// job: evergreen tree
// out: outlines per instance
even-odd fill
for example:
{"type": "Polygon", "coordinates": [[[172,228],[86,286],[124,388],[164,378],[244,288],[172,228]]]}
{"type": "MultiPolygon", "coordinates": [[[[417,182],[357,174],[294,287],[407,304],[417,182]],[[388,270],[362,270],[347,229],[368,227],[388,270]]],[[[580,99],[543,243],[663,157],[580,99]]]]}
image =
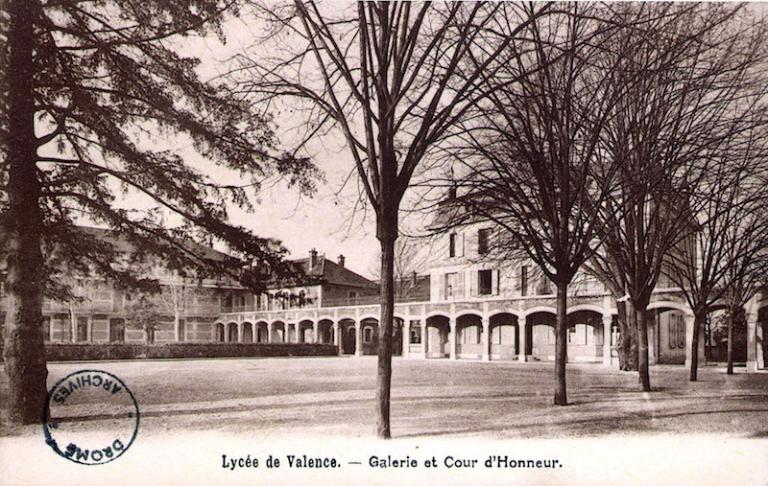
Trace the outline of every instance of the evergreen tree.
{"type": "Polygon", "coordinates": [[[289,272],[280,242],[251,235],[246,229],[228,222],[227,208],[233,204],[250,211],[253,192],[268,178],[281,177],[304,191],[312,191],[317,173],[309,160],[279,152],[269,117],[255,114],[225,86],[202,81],[196,71],[200,60],[179,54],[178,47],[191,36],[217,36],[223,42],[222,20],[238,10],[232,0],[142,1],[10,0],[2,3],[0,46],[0,167],[2,244],[7,260],[8,308],[6,318],[4,357],[10,385],[10,420],[30,424],[42,419],[46,390],[46,368],[42,328],[42,303],[45,293],[67,291],[51,285],[56,265],[64,263],[68,269],[94,270],[124,285],[147,286],[153,282],[137,278],[129,265],[116,266],[118,247],[93,235],[76,229],[75,221],[106,226],[137,248],[136,260],[152,254],[173,269],[194,269],[197,277],[213,273],[241,276],[239,259],[217,259],[189,237],[203,233],[227,244],[231,252],[252,262],[249,283],[256,285],[268,274],[289,272]],[[177,216],[181,223],[168,229],[153,210],[121,208],[123,196],[138,194],[177,216]],[[197,164],[164,141],[178,136],[181,143],[191,142],[197,164]],[[247,180],[243,187],[220,184],[221,175],[232,172],[247,180]]]}

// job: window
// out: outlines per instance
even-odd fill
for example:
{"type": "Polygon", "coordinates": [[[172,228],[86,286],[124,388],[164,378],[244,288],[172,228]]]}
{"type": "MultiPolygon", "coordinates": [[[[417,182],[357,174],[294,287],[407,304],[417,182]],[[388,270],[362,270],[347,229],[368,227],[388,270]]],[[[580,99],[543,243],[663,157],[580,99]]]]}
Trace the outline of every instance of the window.
{"type": "Polygon", "coordinates": [[[373,329],[370,327],[365,327],[363,331],[363,339],[364,343],[371,343],[373,339],[373,329]]]}
{"type": "Polygon", "coordinates": [[[185,341],[185,319],[179,319],[178,324],[178,341],[182,342],[185,341]]]}
{"type": "Polygon", "coordinates": [[[681,349],[685,348],[685,323],[682,315],[674,313],[669,316],[669,345],[670,349],[681,349]]]}
{"type": "Polygon", "coordinates": [[[50,341],[51,337],[51,321],[50,316],[43,316],[43,326],[44,340],[46,341],[50,341]]]}
{"type": "Polygon", "coordinates": [[[416,320],[417,321],[411,321],[410,334],[410,344],[421,344],[421,331],[420,322],[416,320]]]}
{"type": "Polygon", "coordinates": [[[492,294],[492,270],[478,270],[478,291],[480,295],[488,295],[492,294]]]}
{"type": "Polygon", "coordinates": [[[116,342],[121,343],[125,341],[125,323],[124,319],[120,318],[114,318],[109,320],[109,342],[116,342]]]}
{"type": "Polygon", "coordinates": [[[447,273],[445,276],[445,294],[446,298],[450,298],[454,296],[458,290],[457,286],[457,282],[458,278],[457,273],[447,273]]]}
{"type": "Polygon", "coordinates": [[[449,257],[452,258],[456,256],[456,252],[457,234],[452,232],[449,236],[449,257]]]}
{"type": "Polygon", "coordinates": [[[489,228],[485,228],[478,231],[478,255],[486,255],[489,251],[490,238],[490,234],[491,230],[489,228]]]}
{"type": "Polygon", "coordinates": [[[521,296],[527,296],[528,282],[528,265],[522,265],[520,271],[520,286],[521,296]]]}
{"type": "Polygon", "coordinates": [[[77,318],[77,342],[88,342],[88,318],[82,316],[77,318]]]}

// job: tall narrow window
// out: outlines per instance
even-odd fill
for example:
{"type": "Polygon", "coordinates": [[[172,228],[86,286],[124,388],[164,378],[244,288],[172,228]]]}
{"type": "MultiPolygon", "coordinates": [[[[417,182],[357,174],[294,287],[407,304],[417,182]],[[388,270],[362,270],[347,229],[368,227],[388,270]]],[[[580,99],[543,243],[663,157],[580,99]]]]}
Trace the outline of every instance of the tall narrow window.
{"type": "Polygon", "coordinates": [[[43,316],[43,322],[44,340],[46,341],[50,341],[51,339],[51,320],[50,316],[43,316]]]}
{"type": "Polygon", "coordinates": [[[125,323],[124,319],[120,318],[114,318],[109,320],[109,341],[115,343],[113,342],[121,343],[125,341],[125,323]]]}
{"type": "Polygon", "coordinates": [[[478,230],[478,255],[484,255],[489,252],[490,236],[490,229],[486,228],[478,230]]]}
{"type": "Polygon", "coordinates": [[[528,286],[528,265],[523,265],[520,269],[520,284],[521,296],[527,296],[528,286]]]}
{"type": "Polygon", "coordinates": [[[446,289],[446,293],[445,291],[446,298],[451,298],[455,295],[458,290],[457,285],[457,273],[448,273],[445,275],[446,289]]]}
{"type": "Polygon", "coordinates": [[[449,257],[452,258],[456,256],[456,247],[457,237],[456,233],[451,233],[449,236],[449,257]]]}
{"type": "Polygon", "coordinates": [[[478,293],[481,295],[488,295],[492,294],[492,270],[478,270],[478,293]]]}
{"type": "Polygon", "coordinates": [[[88,342],[88,318],[81,316],[77,318],[77,342],[88,342]]]}
{"type": "Polygon", "coordinates": [[[186,324],[185,319],[179,319],[178,324],[178,341],[182,342],[185,341],[185,337],[186,332],[185,325],[186,324]]]}

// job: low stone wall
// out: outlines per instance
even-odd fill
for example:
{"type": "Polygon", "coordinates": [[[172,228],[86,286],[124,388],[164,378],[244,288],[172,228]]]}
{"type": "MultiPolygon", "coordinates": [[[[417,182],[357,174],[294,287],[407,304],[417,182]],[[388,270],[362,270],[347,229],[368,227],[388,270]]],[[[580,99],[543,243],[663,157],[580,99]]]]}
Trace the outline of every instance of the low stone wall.
{"type": "Polygon", "coordinates": [[[113,360],[130,359],[210,358],[233,357],[265,357],[334,356],[338,354],[336,346],[330,344],[278,343],[184,343],[160,344],[92,344],[52,343],[46,345],[47,361],[113,360]]]}

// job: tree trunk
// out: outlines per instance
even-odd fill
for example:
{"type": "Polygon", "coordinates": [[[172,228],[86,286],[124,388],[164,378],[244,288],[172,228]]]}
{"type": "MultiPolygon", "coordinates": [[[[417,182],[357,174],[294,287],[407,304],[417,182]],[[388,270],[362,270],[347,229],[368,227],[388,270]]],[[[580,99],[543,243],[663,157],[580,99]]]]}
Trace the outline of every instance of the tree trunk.
{"type": "Polygon", "coordinates": [[[625,301],[617,302],[618,320],[620,332],[617,347],[619,359],[619,366],[622,371],[637,371],[637,344],[635,327],[634,322],[634,308],[625,301]],[[628,318],[631,312],[632,318],[628,318]]]}
{"type": "Polygon", "coordinates": [[[706,314],[700,311],[695,313],[694,318],[694,322],[692,334],[691,365],[689,376],[689,381],[697,381],[698,359],[698,350],[700,335],[700,328],[706,316],[706,314]]]}
{"type": "Polygon", "coordinates": [[[637,323],[638,349],[638,360],[639,382],[643,391],[651,391],[649,371],[649,350],[646,307],[645,305],[636,307],[637,323]]]}
{"type": "Polygon", "coordinates": [[[731,307],[727,321],[727,374],[730,375],[734,374],[733,367],[733,331],[735,315],[735,309],[731,307]]]}
{"type": "Polygon", "coordinates": [[[380,309],[378,356],[377,389],[377,434],[380,438],[387,439],[391,438],[390,421],[390,399],[392,364],[392,343],[394,308],[394,249],[395,239],[391,238],[380,239],[381,251],[380,309]]]}
{"type": "Polygon", "coordinates": [[[555,363],[555,382],[554,405],[567,405],[566,373],[567,351],[567,283],[557,283],[557,290],[556,342],[555,363]]]}
{"type": "Polygon", "coordinates": [[[8,250],[7,273],[8,299],[4,348],[4,360],[9,382],[8,408],[10,422],[23,424],[38,423],[43,420],[47,389],[46,384],[47,375],[44,339],[42,329],[42,302],[45,277],[41,247],[42,219],[39,200],[41,189],[36,167],[36,156],[37,143],[34,130],[33,63],[34,36],[33,31],[34,3],[26,0],[12,0],[9,5],[10,21],[7,40],[9,46],[8,87],[9,135],[7,139],[7,157],[8,171],[7,190],[9,205],[4,224],[8,250]]]}

